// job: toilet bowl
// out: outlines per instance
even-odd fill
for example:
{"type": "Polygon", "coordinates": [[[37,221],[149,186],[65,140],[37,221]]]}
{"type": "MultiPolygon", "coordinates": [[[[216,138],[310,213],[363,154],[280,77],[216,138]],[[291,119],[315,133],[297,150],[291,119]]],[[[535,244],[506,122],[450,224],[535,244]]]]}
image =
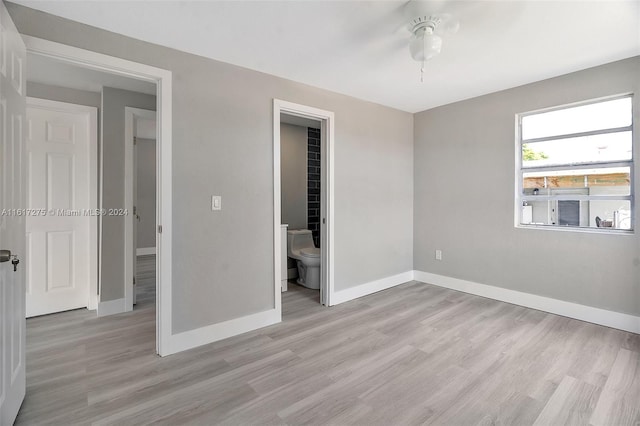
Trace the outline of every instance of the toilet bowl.
{"type": "Polygon", "coordinates": [[[290,230],[286,232],[288,236],[287,253],[288,257],[296,260],[298,271],[297,283],[311,289],[320,289],[320,251],[314,244],[311,230],[290,230]]]}

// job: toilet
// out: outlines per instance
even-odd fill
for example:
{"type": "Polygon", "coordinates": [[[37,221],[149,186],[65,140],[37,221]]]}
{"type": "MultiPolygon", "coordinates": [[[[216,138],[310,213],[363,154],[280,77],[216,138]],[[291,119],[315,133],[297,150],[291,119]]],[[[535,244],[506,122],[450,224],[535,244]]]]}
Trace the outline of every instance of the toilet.
{"type": "Polygon", "coordinates": [[[287,233],[287,256],[297,261],[298,277],[297,283],[305,287],[312,289],[320,289],[320,249],[316,248],[313,241],[312,232],[309,230],[289,230],[287,233]]]}

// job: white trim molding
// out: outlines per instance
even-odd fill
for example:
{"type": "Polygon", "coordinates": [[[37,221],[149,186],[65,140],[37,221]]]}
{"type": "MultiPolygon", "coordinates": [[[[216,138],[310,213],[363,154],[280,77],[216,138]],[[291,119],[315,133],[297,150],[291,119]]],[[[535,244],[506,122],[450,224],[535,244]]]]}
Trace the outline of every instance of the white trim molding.
{"type": "Polygon", "coordinates": [[[113,300],[110,301],[99,302],[97,308],[97,316],[99,317],[117,314],[122,313],[126,311],[126,302],[124,298],[113,300]]]}
{"type": "Polygon", "coordinates": [[[527,293],[445,276],[421,271],[413,271],[414,280],[446,288],[505,302],[579,320],[640,334],[640,317],[579,304],[527,293]]]}
{"type": "Polygon", "coordinates": [[[172,339],[165,355],[172,354],[221,340],[261,328],[281,322],[281,316],[279,311],[275,309],[261,312],[191,330],[172,335],[172,339]]]}
{"type": "Polygon", "coordinates": [[[402,284],[412,281],[414,278],[413,271],[409,271],[403,273],[362,284],[357,286],[335,292],[332,299],[332,305],[336,305],[342,303],[377,292],[402,284]]]}
{"type": "Polygon", "coordinates": [[[333,299],[334,294],[334,162],[335,116],[333,112],[273,98],[273,169],[274,203],[274,287],[275,309],[281,313],[281,252],[282,244],[280,232],[281,226],[281,180],[280,149],[280,130],[281,114],[310,119],[321,122],[321,156],[324,176],[321,185],[321,218],[322,222],[320,234],[321,240],[320,248],[321,254],[320,291],[322,304],[329,306],[334,305],[333,299]]]}
{"type": "Polygon", "coordinates": [[[137,248],[136,250],[136,254],[137,256],[150,255],[155,255],[156,253],[156,247],[146,247],[144,248],[137,248]]]}

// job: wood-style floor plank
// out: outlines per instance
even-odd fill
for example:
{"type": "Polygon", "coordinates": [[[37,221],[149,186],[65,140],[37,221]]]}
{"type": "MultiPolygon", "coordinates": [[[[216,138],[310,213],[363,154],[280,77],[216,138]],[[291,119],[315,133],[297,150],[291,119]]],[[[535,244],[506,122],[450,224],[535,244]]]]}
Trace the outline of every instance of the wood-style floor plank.
{"type": "Polygon", "coordinates": [[[179,424],[210,425],[279,425],[283,424],[380,425],[428,424],[441,425],[535,425],[577,424],[638,426],[640,419],[640,336],[421,283],[412,282],[328,309],[318,304],[319,293],[291,283],[283,298],[283,323],[164,358],[155,355],[155,256],[142,256],[138,263],[138,303],[133,312],[102,318],[82,309],[27,320],[27,395],[16,424],[88,425],[179,424]]]}
{"type": "Polygon", "coordinates": [[[594,425],[615,424],[640,424],[640,353],[634,352],[624,349],[620,349],[606,382],[600,398],[589,422],[594,425]]]}

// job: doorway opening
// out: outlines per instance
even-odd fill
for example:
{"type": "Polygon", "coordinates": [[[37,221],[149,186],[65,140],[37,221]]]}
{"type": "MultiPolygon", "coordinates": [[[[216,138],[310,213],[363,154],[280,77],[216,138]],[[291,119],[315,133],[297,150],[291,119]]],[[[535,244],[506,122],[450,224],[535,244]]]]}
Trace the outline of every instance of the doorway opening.
{"type": "MultiPolygon", "coordinates": [[[[85,68],[33,53],[28,53],[27,98],[27,210],[42,213],[26,217],[27,238],[26,301],[27,318],[85,308],[93,310],[101,317],[133,310],[138,290],[144,291],[142,309],[155,307],[156,204],[156,167],[157,109],[156,84],[85,68]],[[137,241],[144,244],[141,272],[137,270],[137,241]],[[153,110],[133,108],[126,105],[145,106],[153,110]],[[98,110],[101,118],[100,130],[97,125],[98,110]],[[97,281],[102,283],[99,296],[97,281]],[[118,167],[124,158],[124,169],[118,167]],[[99,275],[97,266],[98,262],[102,267],[99,275]],[[98,223],[103,234],[98,235],[98,223]],[[136,281],[144,285],[137,289],[136,281]],[[98,257],[98,246],[103,255],[98,257]],[[98,166],[98,149],[101,162],[98,166]]],[[[66,319],[65,315],[48,318],[50,322],[66,319]]]]}
{"type": "MultiPolygon", "coordinates": [[[[98,288],[97,316],[102,316],[132,311],[134,301],[134,278],[136,271],[134,239],[129,241],[133,234],[129,226],[134,227],[140,212],[118,202],[111,202],[114,188],[127,192],[127,202],[134,198],[133,174],[136,169],[131,162],[135,159],[127,155],[125,161],[105,168],[105,159],[114,154],[112,145],[106,150],[106,131],[114,132],[120,154],[124,156],[127,152],[125,141],[125,107],[129,106],[156,109],[157,113],[153,126],[156,134],[154,146],[155,153],[153,161],[156,182],[152,184],[155,201],[153,218],[144,218],[153,223],[153,245],[144,256],[154,256],[153,262],[145,261],[138,265],[138,276],[136,282],[144,281],[144,299],[155,312],[155,352],[162,356],[175,352],[171,338],[171,72],[153,67],[24,35],[28,55],[36,61],[49,61],[57,67],[55,72],[45,72],[44,78],[62,78],[70,72],[71,78],[89,85],[99,84],[103,87],[100,108],[101,139],[98,153],[99,183],[96,189],[99,198],[98,208],[94,209],[98,224],[97,238],[98,288]],[[122,119],[114,128],[106,128],[108,118],[106,99],[107,87],[114,93],[126,92],[118,105],[123,110],[114,113],[122,119]],[[152,87],[153,103],[141,104],[131,103],[129,95],[136,90],[129,87],[117,87],[126,80],[134,87],[152,87]],[[110,178],[122,181],[122,185],[109,185],[110,178]],[[107,80],[94,80],[99,77],[107,80]]],[[[41,80],[39,89],[46,89],[46,83],[56,83],[41,80]]],[[[78,205],[71,210],[81,210],[87,207],[78,205]]],[[[123,199],[123,195],[114,194],[116,198],[123,199]]],[[[132,122],[134,133],[137,122],[132,122]]]]}
{"type": "Polygon", "coordinates": [[[286,292],[296,291],[298,296],[313,300],[322,305],[331,306],[334,286],[333,273],[333,216],[333,154],[334,116],[332,112],[275,99],[274,104],[274,189],[275,292],[276,308],[282,313],[282,298],[290,296],[286,292]]]}
{"type": "Polygon", "coordinates": [[[124,267],[126,280],[125,297],[125,303],[127,310],[132,310],[137,303],[138,294],[143,293],[146,301],[152,294],[151,290],[156,290],[149,284],[155,284],[155,279],[151,283],[149,271],[155,269],[156,257],[156,199],[156,158],[157,122],[156,111],[130,107],[125,107],[125,159],[124,163],[125,183],[125,210],[131,213],[125,218],[125,250],[124,267]]]}

